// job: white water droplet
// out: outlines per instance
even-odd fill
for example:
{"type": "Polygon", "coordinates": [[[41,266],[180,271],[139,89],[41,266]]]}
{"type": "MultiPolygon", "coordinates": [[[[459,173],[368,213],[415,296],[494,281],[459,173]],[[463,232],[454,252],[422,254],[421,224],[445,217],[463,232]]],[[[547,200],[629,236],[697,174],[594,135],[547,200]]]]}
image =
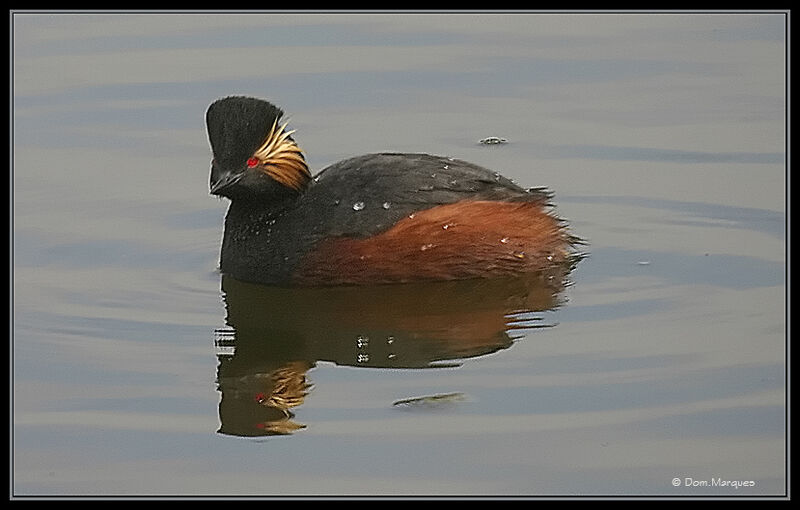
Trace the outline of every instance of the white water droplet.
{"type": "Polygon", "coordinates": [[[383,209],[384,209],[388,210],[391,206],[391,203],[389,202],[384,202],[382,205],[383,209]]]}
{"type": "Polygon", "coordinates": [[[365,203],[363,202],[357,202],[353,204],[352,209],[355,211],[359,211],[364,209],[365,207],[365,203]]]}
{"type": "Polygon", "coordinates": [[[505,237],[501,239],[500,238],[500,242],[504,244],[508,243],[509,239],[506,237],[505,237]]]}

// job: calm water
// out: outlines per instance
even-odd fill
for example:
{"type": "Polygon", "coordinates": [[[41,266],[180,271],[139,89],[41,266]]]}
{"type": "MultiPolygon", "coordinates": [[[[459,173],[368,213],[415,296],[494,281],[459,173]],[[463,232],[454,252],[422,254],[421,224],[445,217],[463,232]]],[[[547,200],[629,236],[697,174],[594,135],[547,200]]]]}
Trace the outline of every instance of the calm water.
{"type": "Polygon", "coordinates": [[[252,495],[554,495],[783,495],[786,490],[786,316],[785,17],[781,14],[597,15],[557,14],[415,15],[322,14],[112,15],[15,13],[13,20],[13,160],[12,495],[252,495]],[[285,109],[314,170],[351,155],[384,150],[428,152],[466,159],[503,173],[524,186],[549,186],[556,194],[557,211],[588,244],[590,255],[570,274],[536,280],[348,289],[278,290],[223,280],[216,269],[226,202],[208,196],[209,149],[204,128],[204,108],[217,97],[241,93],[271,99],[285,109]],[[507,138],[506,145],[486,146],[475,142],[490,135],[507,138]]]}

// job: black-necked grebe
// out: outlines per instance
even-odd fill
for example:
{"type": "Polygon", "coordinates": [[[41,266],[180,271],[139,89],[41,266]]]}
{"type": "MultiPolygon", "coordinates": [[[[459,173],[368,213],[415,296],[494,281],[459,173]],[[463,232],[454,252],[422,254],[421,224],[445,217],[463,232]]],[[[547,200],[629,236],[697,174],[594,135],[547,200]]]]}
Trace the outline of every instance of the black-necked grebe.
{"type": "Polygon", "coordinates": [[[425,154],[377,153],[353,157],[328,166],[312,178],[302,152],[281,120],[284,111],[265,100],[235,96],[218,100],[209,106],[206,118],[212,154],[210,193],[230,199],[221,251],[220,271],[243,281],[282,285],[357,285],[492,277],[531,273],[569,262],[578,239],[568,233],[565,223],[549,212],[550,193],[543,188],[523,189],[500,174],[462,160],[425,154]]]}

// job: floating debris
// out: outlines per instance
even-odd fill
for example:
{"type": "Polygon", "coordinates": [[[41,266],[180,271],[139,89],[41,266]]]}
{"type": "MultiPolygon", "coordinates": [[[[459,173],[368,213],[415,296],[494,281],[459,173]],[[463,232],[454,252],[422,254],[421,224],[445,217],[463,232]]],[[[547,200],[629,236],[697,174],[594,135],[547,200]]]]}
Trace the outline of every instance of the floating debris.
{"type": "Polygon", "coordinates": [[[490,136],[480,140],[478,143],[486,145],[507,144],[508,140],[504,138],[494,136],[490,136]]]}
{"type": "Polygon", "coordinates": [[[393,407],[424,408],[434,408],[449,405],[467,400],[466,394],[459,392],[454,392],[452,393],[438,394],[426,396],[415,397],[399,400],[392,403],[393,407]]]}

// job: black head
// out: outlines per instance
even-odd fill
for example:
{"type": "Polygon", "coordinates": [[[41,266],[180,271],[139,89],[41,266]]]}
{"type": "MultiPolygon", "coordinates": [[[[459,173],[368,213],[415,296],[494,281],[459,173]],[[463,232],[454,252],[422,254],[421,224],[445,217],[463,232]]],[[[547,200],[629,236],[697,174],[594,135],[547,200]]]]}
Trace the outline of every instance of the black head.
{"type": "Polygon", "coordinates": [[[274,194],[284,191],[303,192],[311,178],[303,155],[281,122],[283,111],[278,107],[261,99],[239,96],[231,96],[216,101],[209,106],[206,115],[207,131],[213,155],[210,183],[211,193],[233,199],[242,196],[254,196],[274,194]]]}

